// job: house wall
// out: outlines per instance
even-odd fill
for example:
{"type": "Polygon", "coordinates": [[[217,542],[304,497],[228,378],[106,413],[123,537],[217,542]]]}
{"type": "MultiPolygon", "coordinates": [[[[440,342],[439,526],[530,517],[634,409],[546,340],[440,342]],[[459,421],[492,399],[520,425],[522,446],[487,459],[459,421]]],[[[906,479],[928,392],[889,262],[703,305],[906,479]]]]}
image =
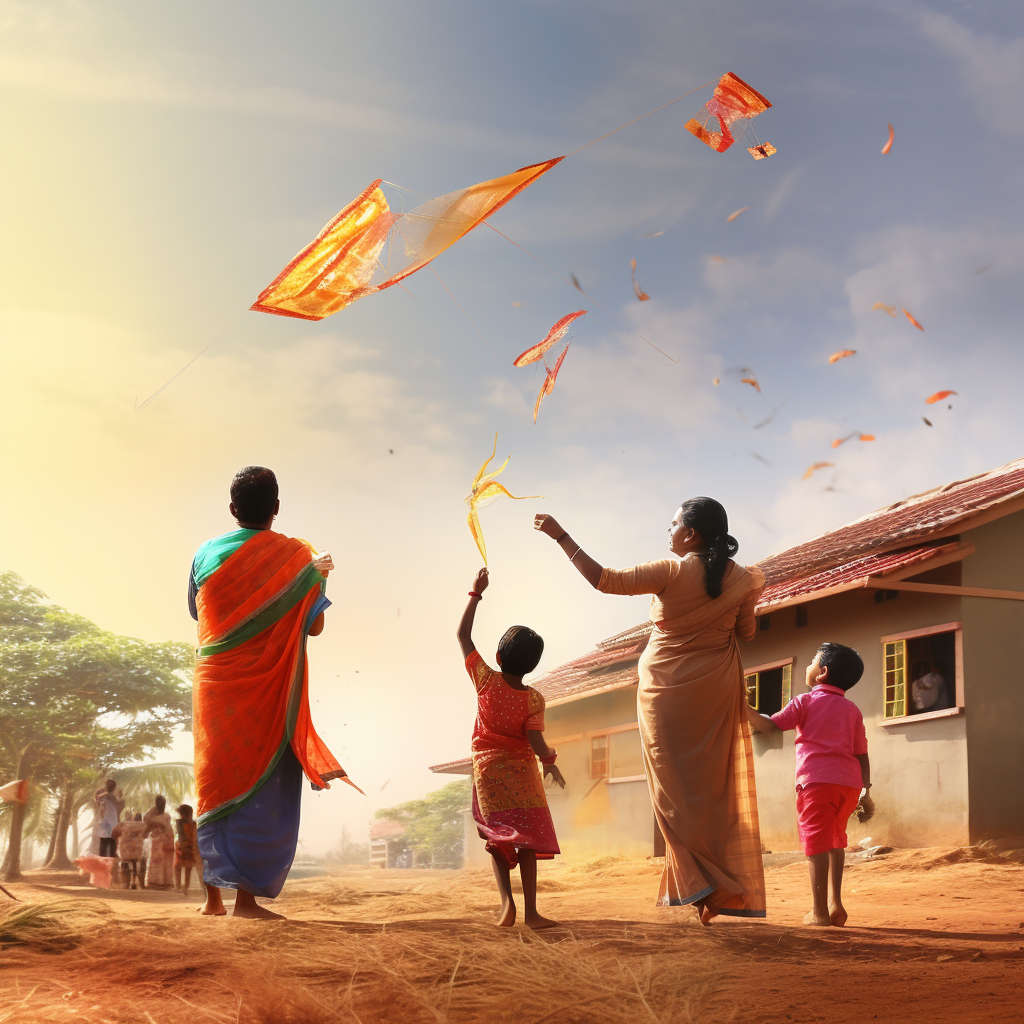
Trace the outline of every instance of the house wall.
{"type": "MultiPolygon", "coordinates": [[[[591,739],[586,733],[636,722],[636,686],[588,697],[546,709],[545,736],[558,751],[558,765],[567,783],[564,791],[555,786],[546,790],[562,854],[569,859],[585,859],[612,854],[634,857],[652,857],[654,846],[654,819],[645,780],[615,783],[592,780],[590,774],[591,739]],[[567,741],[561,738],[579,734],[581,738],[567,741]]],[[[614,748],[617,740],[621,740],[619,750],[632,751],[634,743],[638,751],[638,734],[633,732],[612,734],[610,741],[614,748]]],[[[638,765],[634,773],[642,775],[643,769],[638,765]]]]}
{"type": "MultiPolygon", "coordinates": [[[[791,657],[796,659],[793,670],[793,696],[806,690],[804,673],[820,643],[829,640],[857,648],[865,663],[864,677],[847,695],[863,712],[867,734],[877,815],[865,826],[851,818],[849,833],[852,843],[869,836],[877,843],[907,847],[968,843],[968,768],[965,724],[969,715],[908,721],[904,724],[883,726],[883,669],[880,637],[961,619],[961,598],[902,592],[896,598],[875,604],[873,590],[855,590],[806,604],[808,620],[804,627],[796,626],[796,608],[783,609],[770,615],[770,627],[740,646],[743,663],[747,668],[791,657]]],[[[767,848],[775,851],[799,849],[794,794],[794,732],[778,737],[754,736],[755,768],[762,839],[767,848]]],[[[973,681],[966,680],[970,706],[973,681]]]]}
{"type": "MultiPolygon", "coordinates": [[[[1024,623],[1024,602],[982,598],[963,598],[966,716],[967,747],[969,759],[970,841],[1024,834],[1024,623]]],[[[1024,512],[1015,513],[964,534],[978,549],[963,564],[963,586],[1024,590],[1024,512]]]]}

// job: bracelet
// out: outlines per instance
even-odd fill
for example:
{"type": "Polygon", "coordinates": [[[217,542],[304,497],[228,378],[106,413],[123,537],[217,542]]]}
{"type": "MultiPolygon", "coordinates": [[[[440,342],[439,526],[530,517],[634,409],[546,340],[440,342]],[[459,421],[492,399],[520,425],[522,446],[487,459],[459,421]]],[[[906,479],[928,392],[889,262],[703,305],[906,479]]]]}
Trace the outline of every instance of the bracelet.
{"type": "Polygon", "coordinates": [[[557,756],[557,751],[548,756],[540,758],[542,765],[548,766],[552,766],[555,764],[557,756]]]}
{"type": "Polygon", "coordinates": [[[574,560],[580,553],[582,549],[578,544],[577,546],[577,550],[570,559],[570,563],[574,565],[574,560]]]}
{"type": "Polygon", "coordinates": [[[482,595],[475,591],[470,591],[467,595],[478,600],[482,600],[482,595]]]}

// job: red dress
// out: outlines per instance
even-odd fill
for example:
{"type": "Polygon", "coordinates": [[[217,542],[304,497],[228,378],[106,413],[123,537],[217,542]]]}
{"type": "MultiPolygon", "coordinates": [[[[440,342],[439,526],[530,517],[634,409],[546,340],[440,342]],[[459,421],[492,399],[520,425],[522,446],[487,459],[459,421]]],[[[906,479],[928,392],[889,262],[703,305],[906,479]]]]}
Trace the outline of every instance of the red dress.
{"type": "Polygon", "coordinates": [[[512,868],[518,863],[518,850],[534,850],[538,858],[549,859],[560,852],[545,794],[537,758],[527,738],[527,730],[544,731],[544,697],[531,686],[521,690],[508,685],[501,673],[488,667],[475,650],[466,658],[466,666],[477,692],[478,710],[472,742],[473,778],[474,782],[472,808],[480,836],[486,840],[488,852],[501,854],[512,868]]]}

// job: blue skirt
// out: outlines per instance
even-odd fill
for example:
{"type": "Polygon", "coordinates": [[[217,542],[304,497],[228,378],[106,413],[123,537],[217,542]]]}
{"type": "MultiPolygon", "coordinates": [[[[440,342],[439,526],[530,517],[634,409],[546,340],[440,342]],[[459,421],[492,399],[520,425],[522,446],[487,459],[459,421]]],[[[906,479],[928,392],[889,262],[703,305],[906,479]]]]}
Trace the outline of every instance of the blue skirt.
{"type": "Polygon", "coordinates": [[[198,827],[199,848],[204,864],[204,882],[219,888],[243,889],[255,896],[274,898],[280,893],[293,861],[296,850],[300,811],[302,769],[292,749],[288,745],[270,777],[251,799],[228,816],[198,827]]]}

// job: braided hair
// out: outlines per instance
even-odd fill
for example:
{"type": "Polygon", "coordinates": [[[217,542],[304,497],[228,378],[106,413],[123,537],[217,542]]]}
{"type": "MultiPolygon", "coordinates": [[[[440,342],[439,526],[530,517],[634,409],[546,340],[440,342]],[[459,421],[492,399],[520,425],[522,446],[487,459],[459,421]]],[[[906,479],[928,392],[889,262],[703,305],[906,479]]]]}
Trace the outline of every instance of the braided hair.
{"type": "Polygon", "coordinates": [[[729,559],[737,554],[739,547],[738,542],[728,532],[728,518],[724,507],[717,501],[709,497],[703,496],[689,499],[681,505],[681,523],[699,533],[705,546],[698,554],[705,564],[705,590],[712,599],[721,595],[722,581],[729,559]]]}

